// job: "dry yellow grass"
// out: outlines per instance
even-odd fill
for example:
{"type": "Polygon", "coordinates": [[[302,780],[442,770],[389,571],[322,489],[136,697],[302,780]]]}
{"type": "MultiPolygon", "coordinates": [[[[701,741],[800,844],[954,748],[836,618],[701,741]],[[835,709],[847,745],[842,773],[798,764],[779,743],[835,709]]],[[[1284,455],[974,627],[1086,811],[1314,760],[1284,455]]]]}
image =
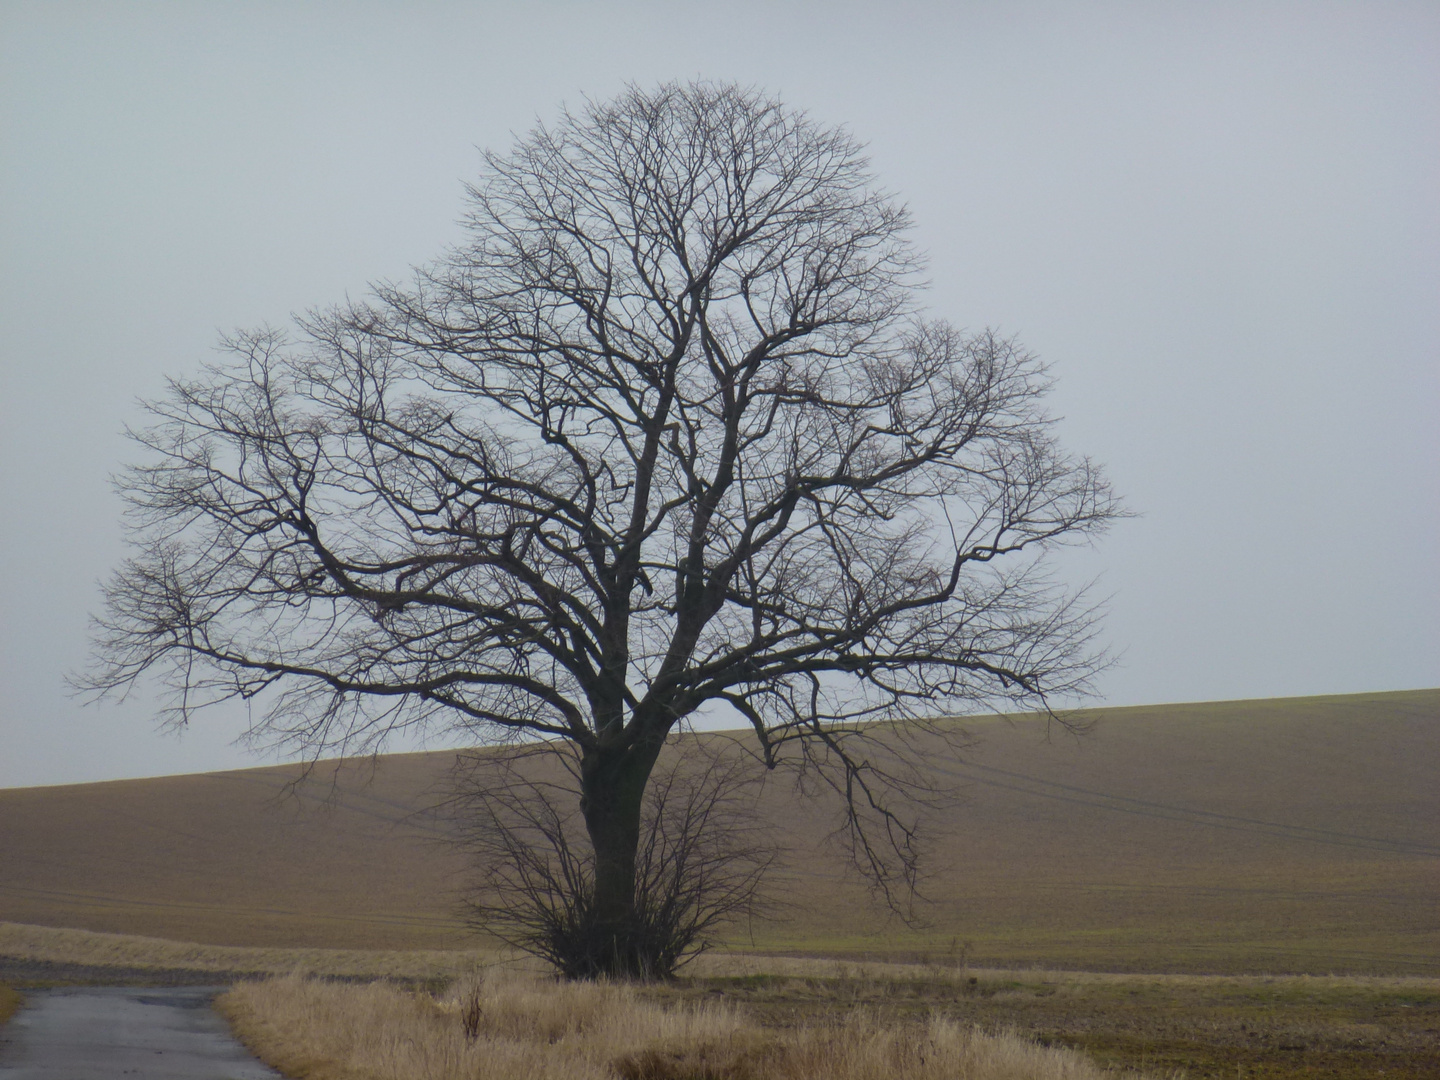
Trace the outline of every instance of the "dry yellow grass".
{"type": "MultiPolygon", "coordinates": [[[[509,950],[380,950],[218,946],[148,937],[0,922],[0,958],[84,967],[102,975],[106,969],[215,972],[230,975],[306,975],[350,979],[388,979],[431,983],[454,980],[477,970],[502,969],[509,972],[534,975],[544,971],[541,962],[509,950]]],[[[1180,973],[1120,973],[1055,970],[1041,968],[1009,969],[932,962],[912,963],[769,955],[746,951],[715,950],[697,957],[681,971],[687,981],[762,979],[779,986],[786,981],[884,984],[922,982],[936,986],[961,985],[977,979],[1022,987],[1043,986],[1062,994],[1092,987],[1266,988],[1279,992],[1311,992],[1334,986],[1440,992],[1440,978],[1424,976],[1204,975],[1180,973]]]]}
{"type": "Polygon", "coordinates": [[[977,980],[1026,988],[1044,987],[1047,993],[1073,993],[1095,988],[1180,988],[1223,990],[1263,989],[1276,993],[1322,993],[1331,988],[1413,991],[1440,995],[1440,977],[1399,975],[1249,975],[1081,971],[1040,968],[996,968],[970,965],[960,966],[931,962],[909,963],[846,960],[818,957],[797,957],[718,951],[701,955],[682,971],[683,977],[696,980],[744,979],[853,982],[878,984],[922,982],[933,986],[964,985],[977,980]]]}
{"type": "Polygon", "coordinates": [[[659,1004],[622,985],[563,984],[495,971],[461,981],[442,999],[378,983],[359,987],[291,976],[238,985],[216,1003],[250,1050],[288,1076],[314,1080],[552,1080],[875,1080],[1098,1080],[1103,1073],[1078,1052],[1036,1045],[1011,1034],[987,1034],[938,1017],[916,1024],[883,1023],[863,1011],[839,1016],[826,1025],[767,1031],[747,1021],[739,1011],[721,1004],[659,1004]],[[473,1036],[466,1032],[467,1005],[471,1014],[473,1036]]]}
{"type": "Polygon", "coordinates": [[[453,977],[482,963],[494,961],[499,954],[492,951],[462,950],[379,950],[216,946],[148,937],[0,922],[0,958],[107,969],[207,971],[248,974],[309,973],[346,977],[426,980],[453,977]]]}
{"type": "MultiPolygon", "coordinates": [[[[727,1040],[709,1043],[710,1065],[765,1059],[766,1029],[819,1029],[824,1051],[838,1053],[856,1023],[921,1039],[931,1018],[943,1017],[960,1032],[1009,1030],[1044,1043],[1081,1049],[1111,1070],[1185,1071],[1193,1077],[1290,1076],[1302,1065],[1313,1074],[1358,1080],[1379,1075],[1411,1080],[1440,1076],[1440,979],[1409,976],[1311,976],[1088,973],[1037,969],[1005,970],[941,963],[901,963],[715,952],[699,958],[676,983],[625,992],[631,999],[668,1008],[703,1005],[712,1019],[721,1003],[748,1021],[727,1040]]],[[[606,1003],[585,989],[537,982],[538,963],[499,954],[433,950],[424,952],[216,947],[149,938],[0,924],[0,974],[12,958],[10,982],[168,980],[178,967],[201,972],[200,982],[231,981],[237,972],[307,972],[353,979],[381,977],[427,986],[447,985],[481,965],[512,974],[509,993],[493,997],[488,1013],[492,1032],[523,1044],[531,1036],[576,1040],[576,1018],[594,1017],[606,1003]]],[[[453,1024],[466,992],[462,988],[441,1001],[406,993],[392,985],[373,988],[382,1013],[400,1003],[446,1034],[437,1047],[454,1041],[453,1024]]],[[[629,1059],[633,1076],[664,1077],[677,1066],[676,1054],[656,1045],[654,1010],[639,1011],[653,1019],[614,1060],[629,1059]]],[[[303,1038],[288,1041],[305,1051],[316,1076],[347,1074],[303,1038]]],[[[850,1049],[888,1061],[878,1043],[863,1042],[850,1049]]],[[[353,1039],[371,1038],[369,1021],[355,1021],[353,1039]]],[[[802,1039],[785,1052],[798,1055],[806,1044],[802,1039]]],[[[704,1060],[690,1073],[704,1076],[704,1060]]],[[[353,1016],[353,999],[340,1013],[353,1016]]]]}

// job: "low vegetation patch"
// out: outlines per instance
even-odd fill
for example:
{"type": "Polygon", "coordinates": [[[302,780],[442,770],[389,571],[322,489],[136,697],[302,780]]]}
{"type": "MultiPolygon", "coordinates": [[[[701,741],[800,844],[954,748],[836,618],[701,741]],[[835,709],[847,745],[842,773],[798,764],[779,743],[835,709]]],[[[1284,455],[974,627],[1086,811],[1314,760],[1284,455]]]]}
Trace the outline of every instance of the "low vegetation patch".
{"type": "Polygon", "coordinates": [[[21,995],[12,988],[0,983],[0,1024],[7,1022],[18,1009],[23,1002],[21,995]]]}
{"type": "Polygon", "coordinates": [[[1415,977],[1134,975],[1109,973],[967,969],[794,960],[784,964],[774,957],[773,974],[762,974],[738,963],[733,970],[683,978],[654,993],[670,1000],[727,1001],[742,1007],[751,1020],[769,1028],[801,1028],[829,1023],[836,1015],[870,1014],[894,1026],[917,1025],[939,1015],[965,1029],[1006,1030],[1043,1045],[1073,1047],[1104,1068],[1182,1075],[1188,1080],[1255,1080],[1323,1076],[1339,1080],[1432,1080],[1440,1075],[1440,980],[1415,977]]]}
{"type": "Polygon", "coordinates": [[[662,1001],[632,986],[600,983],[559,983],[513,972],[462,979],[439,997],[382,983],[355,985],[291,976],[240,984],[216,1002],[243,1041],[261,1058],[289,1076],[315,1080],[452,1080],[766,1080],[1098,1080],[1106,1074],[1073,1049],[1040,1045],[1010,1033],[991,1034],[939,1016],[899,1024],[864,1009],[838,1012],[825,1022],[786,1028],[764,1028],[728,1002],[662,1001]]]}

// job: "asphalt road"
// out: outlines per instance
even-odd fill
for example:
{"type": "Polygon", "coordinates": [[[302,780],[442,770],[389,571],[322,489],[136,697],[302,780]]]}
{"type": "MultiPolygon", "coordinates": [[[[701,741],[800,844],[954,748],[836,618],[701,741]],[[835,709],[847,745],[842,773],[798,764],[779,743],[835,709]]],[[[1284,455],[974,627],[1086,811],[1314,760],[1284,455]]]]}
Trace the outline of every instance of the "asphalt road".
{"type": "Polygon", "coordinates": [[[276,1080],[281,1076],[257,1060],[231,1036],[225,1023],[209,1006],[221,987],[181,987],[78,987],[24,992],[25,1005],[0,1031],[0,1080],[108,1080],[125,1077],[147,1080],[276,1080]]]}

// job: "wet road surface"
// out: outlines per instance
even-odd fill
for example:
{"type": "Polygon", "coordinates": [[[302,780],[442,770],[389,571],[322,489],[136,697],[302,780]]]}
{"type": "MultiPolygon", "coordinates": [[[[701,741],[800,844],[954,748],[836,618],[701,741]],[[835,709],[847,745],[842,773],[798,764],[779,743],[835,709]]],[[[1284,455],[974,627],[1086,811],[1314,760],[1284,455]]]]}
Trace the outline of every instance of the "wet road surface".
{"type": "Polygon", "coordinates": [[[221,987],[74,987],[61,989],[24,991],[25,1005],[0,1031],[0,1080],[108,1080],[125,1077],[148,1080],[276,1080],[281,1076],[257,1060],[230,1035],[227,1025],[209,1006],[221,987]]]}

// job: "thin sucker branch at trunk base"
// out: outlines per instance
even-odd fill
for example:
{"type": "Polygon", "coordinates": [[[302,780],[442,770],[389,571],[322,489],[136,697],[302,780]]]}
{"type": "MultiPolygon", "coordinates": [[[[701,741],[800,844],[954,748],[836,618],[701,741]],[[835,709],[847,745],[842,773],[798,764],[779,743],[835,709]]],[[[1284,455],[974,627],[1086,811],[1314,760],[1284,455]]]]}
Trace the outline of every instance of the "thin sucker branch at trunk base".
{"type": "Polygon", "coordinates": [[[763,883],[777,856],[778,839],[756,809],[765,774],[734,741],[722,736],[687,736],[671,743],[643,787],[643,801],[609,816],[625,818],[612,833],[598,832],[580,813],[583,768],[574,751],[562,746],[536,746],[520,752],[477,751],[462,757],[454,774],[454,794],[448,805],[460,837],[480,872],[466,910],[471,922],[516,947],[545,958],[567,977],[619,976],[646,979],[671,975],[680,964],[712,945],[715,932],[733,919],[761,914],[771,904],[763,883]]]}
{"type": "MultiPolygon", "coordinates": [[[[903,908],[919,870],[915,807],[930,794],[906,762],[906,735],[933,725],[932,717],[1004,705],[1038,709],[1083,693],[1106,657],[1094,647],[1095,608],[1048,577],[1044,556],[1058,544],[1091,539],[1121,513],[1100,468],[1061,449],[1044,408],[1045,369],[1013,339],[962,331],[926,316],[908,212],[875,184],[859,143],[751,89],[696,82],[631,90],[532,131],[507,155],[491,153],[469,194],[465,239],[408,284],[381,283],[368,300],[308,313],[290,333],[266,328],[227,340],[228,360],[172,385],[136,438],[142,457],[122,478],[135,548],[108,586],[87,690],[116,694],[153,672],[174,687],[177,725],[206,704],[239,697],[260,706],[255,735],[320,753],[372,750],[399,731],[442,730],[513,749],[542,744],[575,757],[574,802],[586,828],[551,886],[572,892],[554,911],[584,922],[583,949],[541,949],[570,974],[665,974],[685,949],[654,942],[644,875],[644,808],[660,751],[694,717],[728,714],[753,734],[756,769],[792,771],[806,788],[838,796],[841,841],[887,903],[903,908]]],[[[523,861],[518,831],[494,850],[523,861]]],[[[530,825],[554,822],[541,802],[530,825]]]]}

